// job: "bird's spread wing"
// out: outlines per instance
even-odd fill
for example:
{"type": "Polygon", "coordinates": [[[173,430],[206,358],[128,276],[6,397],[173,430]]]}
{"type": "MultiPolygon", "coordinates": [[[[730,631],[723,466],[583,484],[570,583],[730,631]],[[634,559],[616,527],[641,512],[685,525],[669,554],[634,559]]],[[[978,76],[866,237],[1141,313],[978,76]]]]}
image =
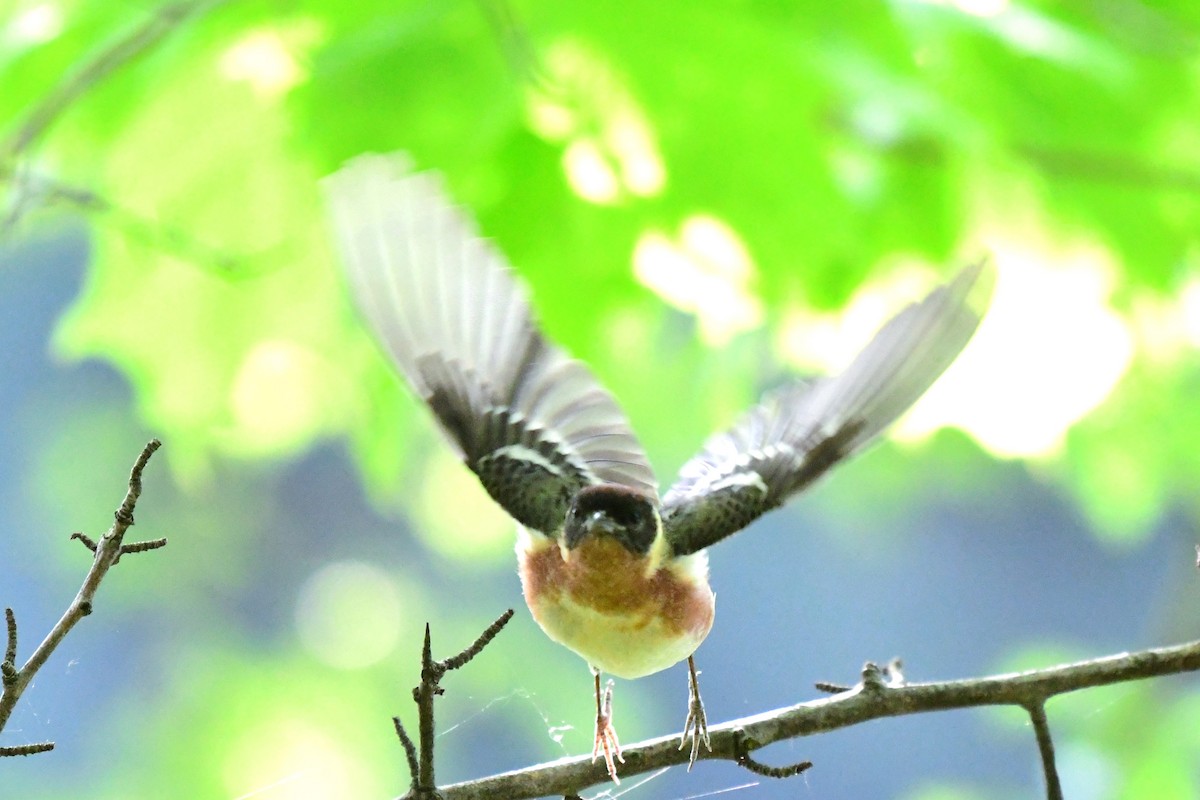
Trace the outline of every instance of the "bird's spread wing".
{"type": "Polygon", "coordinates": [[[832,466],[863,447],[919,398],[963,349],[977,327],[991,297],[995,269],[983,260],[963,270],[956,278],[900,312],[884,326],[841,374],[809,383],[795,383],[770,394],[729,430],[709,438],[703,450],[683,466],[679,478],[663,498],[663,520],[666,536],[676,556],[696,552],[740,530],[762,514],[784,503],[791,495],[805,488],[832,466]]]}
{"type": "Polygon", "coordinates": [[[492,497],[523,525],[550,535],[561,527],[569,499],[581,486],[601,482],[624,484],[656,495],[657,485],[650,466],[621,409],[585,366],[548,341],[536,326],[523,288],[493,245],[481,238],[467,214],[450,202],[437,175],[413,172],[404,157],[369,155],[356,158],[324,182],[341,256],[358,306],[411,386],[429,405],[447,436],[492,497]]]}

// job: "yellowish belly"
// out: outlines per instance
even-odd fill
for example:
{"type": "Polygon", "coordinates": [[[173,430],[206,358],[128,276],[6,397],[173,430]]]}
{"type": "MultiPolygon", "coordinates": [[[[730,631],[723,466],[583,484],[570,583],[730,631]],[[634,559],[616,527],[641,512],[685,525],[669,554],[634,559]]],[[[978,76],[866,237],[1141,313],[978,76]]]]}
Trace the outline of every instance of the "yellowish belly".
{"type": "Polygon", "coordinates": [[[583,544],[565,560],[555,541],[523,532],[517,549],[524,596],[535,619],[550,638],[568,647],[603,672],[630,679],[660,671],[690,656],[708,634],[713,621],[714,597],[708,585],[706,563],[703,554],[675,560],[646,575],[645,566],[610,538],[583,544]]]}

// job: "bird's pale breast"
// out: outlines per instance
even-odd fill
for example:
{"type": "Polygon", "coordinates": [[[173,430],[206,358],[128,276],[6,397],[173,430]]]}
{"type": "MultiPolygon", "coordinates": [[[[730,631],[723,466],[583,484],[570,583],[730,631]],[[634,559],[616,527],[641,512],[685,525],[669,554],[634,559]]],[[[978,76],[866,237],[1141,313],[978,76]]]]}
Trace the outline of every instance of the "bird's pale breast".
{"type": "Polygon", "coordinates": [[[708,634],[713,621],[714,597],[707,581],[707,564],[703,553],[671,560],[647,575],[645,558],[636,557],[614,539],[599,536],[582,543],[565,558],[556,541],[522,530],[517,547],[523,592],[535,619],[550,638],[570,648],[603,672],[630,679],[660,671],[690,656],[708,634]]]}

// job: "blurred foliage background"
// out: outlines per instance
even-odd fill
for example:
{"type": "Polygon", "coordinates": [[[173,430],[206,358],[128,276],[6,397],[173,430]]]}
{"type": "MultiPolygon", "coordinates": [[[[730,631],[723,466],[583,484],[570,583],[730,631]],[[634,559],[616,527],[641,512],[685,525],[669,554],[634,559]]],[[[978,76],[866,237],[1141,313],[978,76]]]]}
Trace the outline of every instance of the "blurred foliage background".
{"type": "MultiPolygon", "coordinates": [[[[814,697],[813,680],[854,681],[863,660],[904,656],[911,680],[962,677],[1195,638],[1198,594],[1192,549],[1200,506],[1200,269],[1200,6],[1175,1],[891,0],[885,3],[440,1],[107,3],[94,0],[9,0],[0,6],[0,437],[0,604],[15,607],[25,656],[73,596],[89,561],[68,533],[106,529],[134,456],[152,434],[167,445],[151,464],[134,534],[171,537],[167,551],[123,561],[101,590],[97,612],[67,640],[23,700],[0,744],[56,740],[55,753],[0,763],[2,797],[387,797],[408,783],[388,717],[410,713],[422,624],[431,620],[437,651],[456,652],[507,606],[521,609],[507,631],[467,670],[450,676],[440,708],[439,777],[458,781],[589,748],[591,689],[586,666],[543,636],[520,605],[510,527],[441,442],[359,324],[343,292],[316,181],[355,153],[403,149],[440,172],[526,279],[546,328],[621,397],[665,484],[706,435],[786,376],[836,370],[893,310],[966,260],[988,252],[1000,268],[995,306],[967,352],[885,444],[712,554],[718,623],[697,656],[712,722],[814,697]]],[[[768,749],[764,761],[815,760],[807,776],[779,784],[715,763],[621,785],[627,797],[893,797],[914,800],[1039,796],[1040,776],[1032,735],[1020,716],[976,711],[888,721],[768,749]]],[[[1200,797],[1196,679],[1183,678],[1081,693],[1049,707],[1071,798],[1200,797]]],[[[675,670],[617,686],[617,724],[625,742],[673,730],[685,716],[686,676],[675,670]]]]}

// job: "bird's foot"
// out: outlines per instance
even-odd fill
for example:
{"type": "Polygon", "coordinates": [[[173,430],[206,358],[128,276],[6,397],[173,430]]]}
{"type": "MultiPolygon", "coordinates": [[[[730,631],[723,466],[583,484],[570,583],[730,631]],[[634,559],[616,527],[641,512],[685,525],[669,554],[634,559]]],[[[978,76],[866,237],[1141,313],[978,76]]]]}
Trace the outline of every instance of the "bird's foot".
{"type": "Polygon", "coordinates": [[[691,736],[691,750],[688,769],[689,772],[698,758],[701,742],[710,753],[712,750],[704,707],[699,694],[697,675],[693,657],[689,656],[688,660],[689,678],[689,708],[682,735],[679,749],[683,749],[687,744],[690,730],[691,736]]]}
{"type": "Polygon", "coordinates": [[[601,695],[598,673],[596,679],[596,689],[597,711],[592,758],[593,763],[602,751],[609,776],[616,785],[620,783],[616,770],[615,761],[624,762],[618,738],[612,723],[612,707],[613,685],[611,679],[601,695]]]}

